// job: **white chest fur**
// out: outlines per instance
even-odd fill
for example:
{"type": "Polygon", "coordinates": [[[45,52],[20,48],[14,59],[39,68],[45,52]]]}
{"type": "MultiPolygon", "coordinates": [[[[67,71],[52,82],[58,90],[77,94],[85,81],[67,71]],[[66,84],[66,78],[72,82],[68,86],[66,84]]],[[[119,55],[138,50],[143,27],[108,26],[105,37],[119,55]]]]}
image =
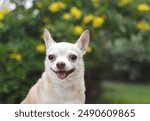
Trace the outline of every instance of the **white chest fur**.
{"type": "Polygon", "coordinates": [[[68,104],[82,103],[81,100],[80,95],[78,89],[75,89],[77,88],[73,86],[65,87],[59,85],[59,86],[56,87],[55,85],[55,90],[54,91],[56,96],[58,100],[58,102],[65,104],[65,103],[68,104]]]}

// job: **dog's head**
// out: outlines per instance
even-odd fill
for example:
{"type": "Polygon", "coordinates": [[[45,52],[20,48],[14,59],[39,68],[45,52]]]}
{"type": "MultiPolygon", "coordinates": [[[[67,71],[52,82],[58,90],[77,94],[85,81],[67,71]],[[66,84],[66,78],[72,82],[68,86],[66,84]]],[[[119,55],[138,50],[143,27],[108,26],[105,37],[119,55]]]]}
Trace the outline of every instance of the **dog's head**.
{"type": "MultiPolygon", "coordinates": [[[[84,31],[80,37],[75,44],[65,42],[61,42],[57,43],[53,40],[48,30],[46,28],[44,31],[44,39],[46,47],[46,52],[45,69],[48,74],[49,74],[52,79],[53,80],[57,80],[59,83],[60,81],[63,82],[69,80],[76,79],[76,77],[83,75],[84,75],[84,65],[83,60],[82,58],[85,53],[88,46],[89,40],[89,32],[88,30],[84,31]]],[[[82,78],[81,76],[80,78],[82,78]]]]}

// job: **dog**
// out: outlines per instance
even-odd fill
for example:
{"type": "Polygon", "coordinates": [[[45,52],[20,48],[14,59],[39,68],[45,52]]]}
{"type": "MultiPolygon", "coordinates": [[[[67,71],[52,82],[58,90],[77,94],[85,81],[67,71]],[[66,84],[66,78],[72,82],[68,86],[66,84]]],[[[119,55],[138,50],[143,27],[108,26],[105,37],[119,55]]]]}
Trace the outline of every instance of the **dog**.
{"type": "Polygon", "coordinates": [[[76,43],[61,42],[57,43],[53,40],[48,30],[44,28],[44,39],[46,48],[45,69],[41,77],[34,86],[30,89],[28,94],[25,99],[20,103],[23,104],[84,104],[85,102],[85,92],[84,71],[84,65],[83,56],[86,52],[86,50],[88,46],[90,37],[89,32],[88,30],[84,31],[79,38],[76,43]]]}

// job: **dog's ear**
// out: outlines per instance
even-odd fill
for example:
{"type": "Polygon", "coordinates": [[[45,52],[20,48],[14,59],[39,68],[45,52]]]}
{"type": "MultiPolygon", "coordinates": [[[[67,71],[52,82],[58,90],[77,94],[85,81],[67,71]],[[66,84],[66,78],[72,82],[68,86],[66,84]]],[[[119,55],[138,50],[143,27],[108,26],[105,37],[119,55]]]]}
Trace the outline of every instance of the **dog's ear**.
{"type": "Polygon", "coordinates": [[[86,52],[86,50],[88,46],[90,38],[89,31],[87,30],[85,31],[84,31],[77,41],[76,43],[77,45],[83,53],[83,56],[86,52]]]}
{"type": "Polygon", "coordinates": [[[48,49],[48,48],[51,44],[56,43],[52,38],[48,30],[46,29],[44,29],[44,39],[46,48],[48,49]]]}

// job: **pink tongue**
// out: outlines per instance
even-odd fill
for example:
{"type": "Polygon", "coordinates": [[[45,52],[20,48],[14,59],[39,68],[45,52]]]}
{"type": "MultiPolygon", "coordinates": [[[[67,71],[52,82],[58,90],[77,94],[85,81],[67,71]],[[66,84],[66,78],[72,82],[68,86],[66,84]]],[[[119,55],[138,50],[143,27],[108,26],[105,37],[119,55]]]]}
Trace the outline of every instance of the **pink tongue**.
{"type": "Polygon", "coordinates": [[[60,79],[65,79],[67,76],[67,72],[57,72],[57,77],[60,79]]]}

